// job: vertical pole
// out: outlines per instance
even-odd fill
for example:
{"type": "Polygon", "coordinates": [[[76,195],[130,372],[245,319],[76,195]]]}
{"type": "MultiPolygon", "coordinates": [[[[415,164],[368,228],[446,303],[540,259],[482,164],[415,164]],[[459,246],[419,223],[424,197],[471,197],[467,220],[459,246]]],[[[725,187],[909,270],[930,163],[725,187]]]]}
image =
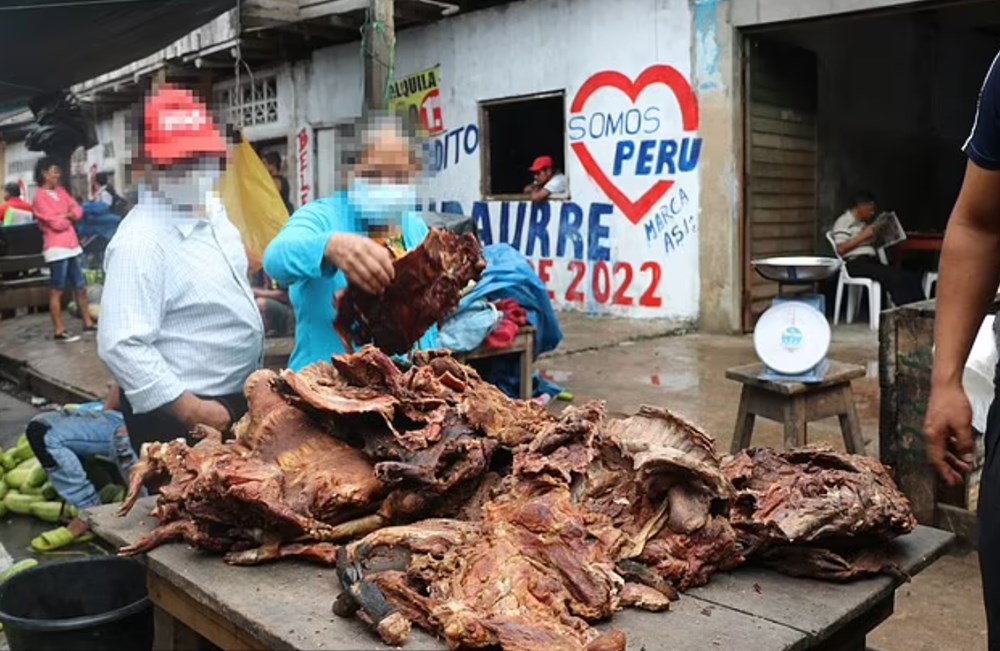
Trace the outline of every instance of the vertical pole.
{"type": "Polygon", "coordinates": [[[365,70],[365,107],[370,110],[378,110],[386,108],[386,87],[393,64],[395,36],[394,21],[394,0],[370,0],[368,15],[365,26],[365,50],[364,54],[365,70]]]}

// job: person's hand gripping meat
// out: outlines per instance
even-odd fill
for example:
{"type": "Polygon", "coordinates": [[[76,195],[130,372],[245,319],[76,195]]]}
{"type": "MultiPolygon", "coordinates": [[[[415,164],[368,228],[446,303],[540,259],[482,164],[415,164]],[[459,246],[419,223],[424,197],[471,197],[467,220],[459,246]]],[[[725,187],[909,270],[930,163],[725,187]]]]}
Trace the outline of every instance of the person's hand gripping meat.
{"type": "Polygon", "coordinates": [[[379,294],[394,280],[393,256],[387,248],[366,237],[352,234],[335,234],[328,240],[325,256],[328,263],[344,272],[348,282],[357,286],[371,294],[379,294]]]}

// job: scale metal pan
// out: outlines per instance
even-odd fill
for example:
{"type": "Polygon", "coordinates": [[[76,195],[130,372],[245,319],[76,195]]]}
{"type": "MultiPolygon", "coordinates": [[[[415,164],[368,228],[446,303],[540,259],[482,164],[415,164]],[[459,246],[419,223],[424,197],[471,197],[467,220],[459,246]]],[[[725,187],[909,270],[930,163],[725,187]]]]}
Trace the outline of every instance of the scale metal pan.
{"type": "Polygon", "coordinates": [[[773,305],[758,320],[753,335],[755,351],[762,362],[775,372],[787,375],[798,375],[808,372],[820,363],[828,354],[831,342],[831,330],[824,314],[809,304],[793,301],[773,305]]]}
{"type": "Polygon", "coordinates": [[[836,258],[801,256],[790,256],[788,257],[776,257],[753,260],[752,264],[756,271],[764,278],[784,284],[811,283],[826,279],[839,271],[842,262],[836,258]]]}

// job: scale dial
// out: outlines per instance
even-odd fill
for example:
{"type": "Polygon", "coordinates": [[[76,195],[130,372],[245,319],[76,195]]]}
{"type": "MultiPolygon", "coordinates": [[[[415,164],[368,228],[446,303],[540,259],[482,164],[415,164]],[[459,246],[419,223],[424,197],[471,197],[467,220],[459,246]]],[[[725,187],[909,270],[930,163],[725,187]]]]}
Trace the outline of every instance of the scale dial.
{"type": "Polygon", "coordinates": [[[762,362],[775,372],[787,375],[798,375],[808,372],[826,358],[831,344],[831,329],[824,314],[808,303],[789,301],[772,305],[759,319],[753,333],[755,351],[762,362]]]}

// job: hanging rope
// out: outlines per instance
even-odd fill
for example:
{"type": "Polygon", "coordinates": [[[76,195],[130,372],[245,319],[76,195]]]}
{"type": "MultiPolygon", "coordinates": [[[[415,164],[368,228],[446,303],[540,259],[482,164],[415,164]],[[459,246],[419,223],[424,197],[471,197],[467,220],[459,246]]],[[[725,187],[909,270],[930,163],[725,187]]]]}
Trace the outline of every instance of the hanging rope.
{"type": "Polygon", "coordinates": [[[241,69],[245,68],[250,80],[250,84],[249,89],[252,102],[255,84],[254,76],[251,68],[247,62],[243,59],[241,46],[242,36],[242,0],[236,0],[236,30],[235,61],[234,65],[235,71],[235,86],[233,91],[236,95],[237,100],[236,105],[238,110],[237,127],[241,132],[245,125],[244,120],[244,94],[241,79],[241,69]]]}

